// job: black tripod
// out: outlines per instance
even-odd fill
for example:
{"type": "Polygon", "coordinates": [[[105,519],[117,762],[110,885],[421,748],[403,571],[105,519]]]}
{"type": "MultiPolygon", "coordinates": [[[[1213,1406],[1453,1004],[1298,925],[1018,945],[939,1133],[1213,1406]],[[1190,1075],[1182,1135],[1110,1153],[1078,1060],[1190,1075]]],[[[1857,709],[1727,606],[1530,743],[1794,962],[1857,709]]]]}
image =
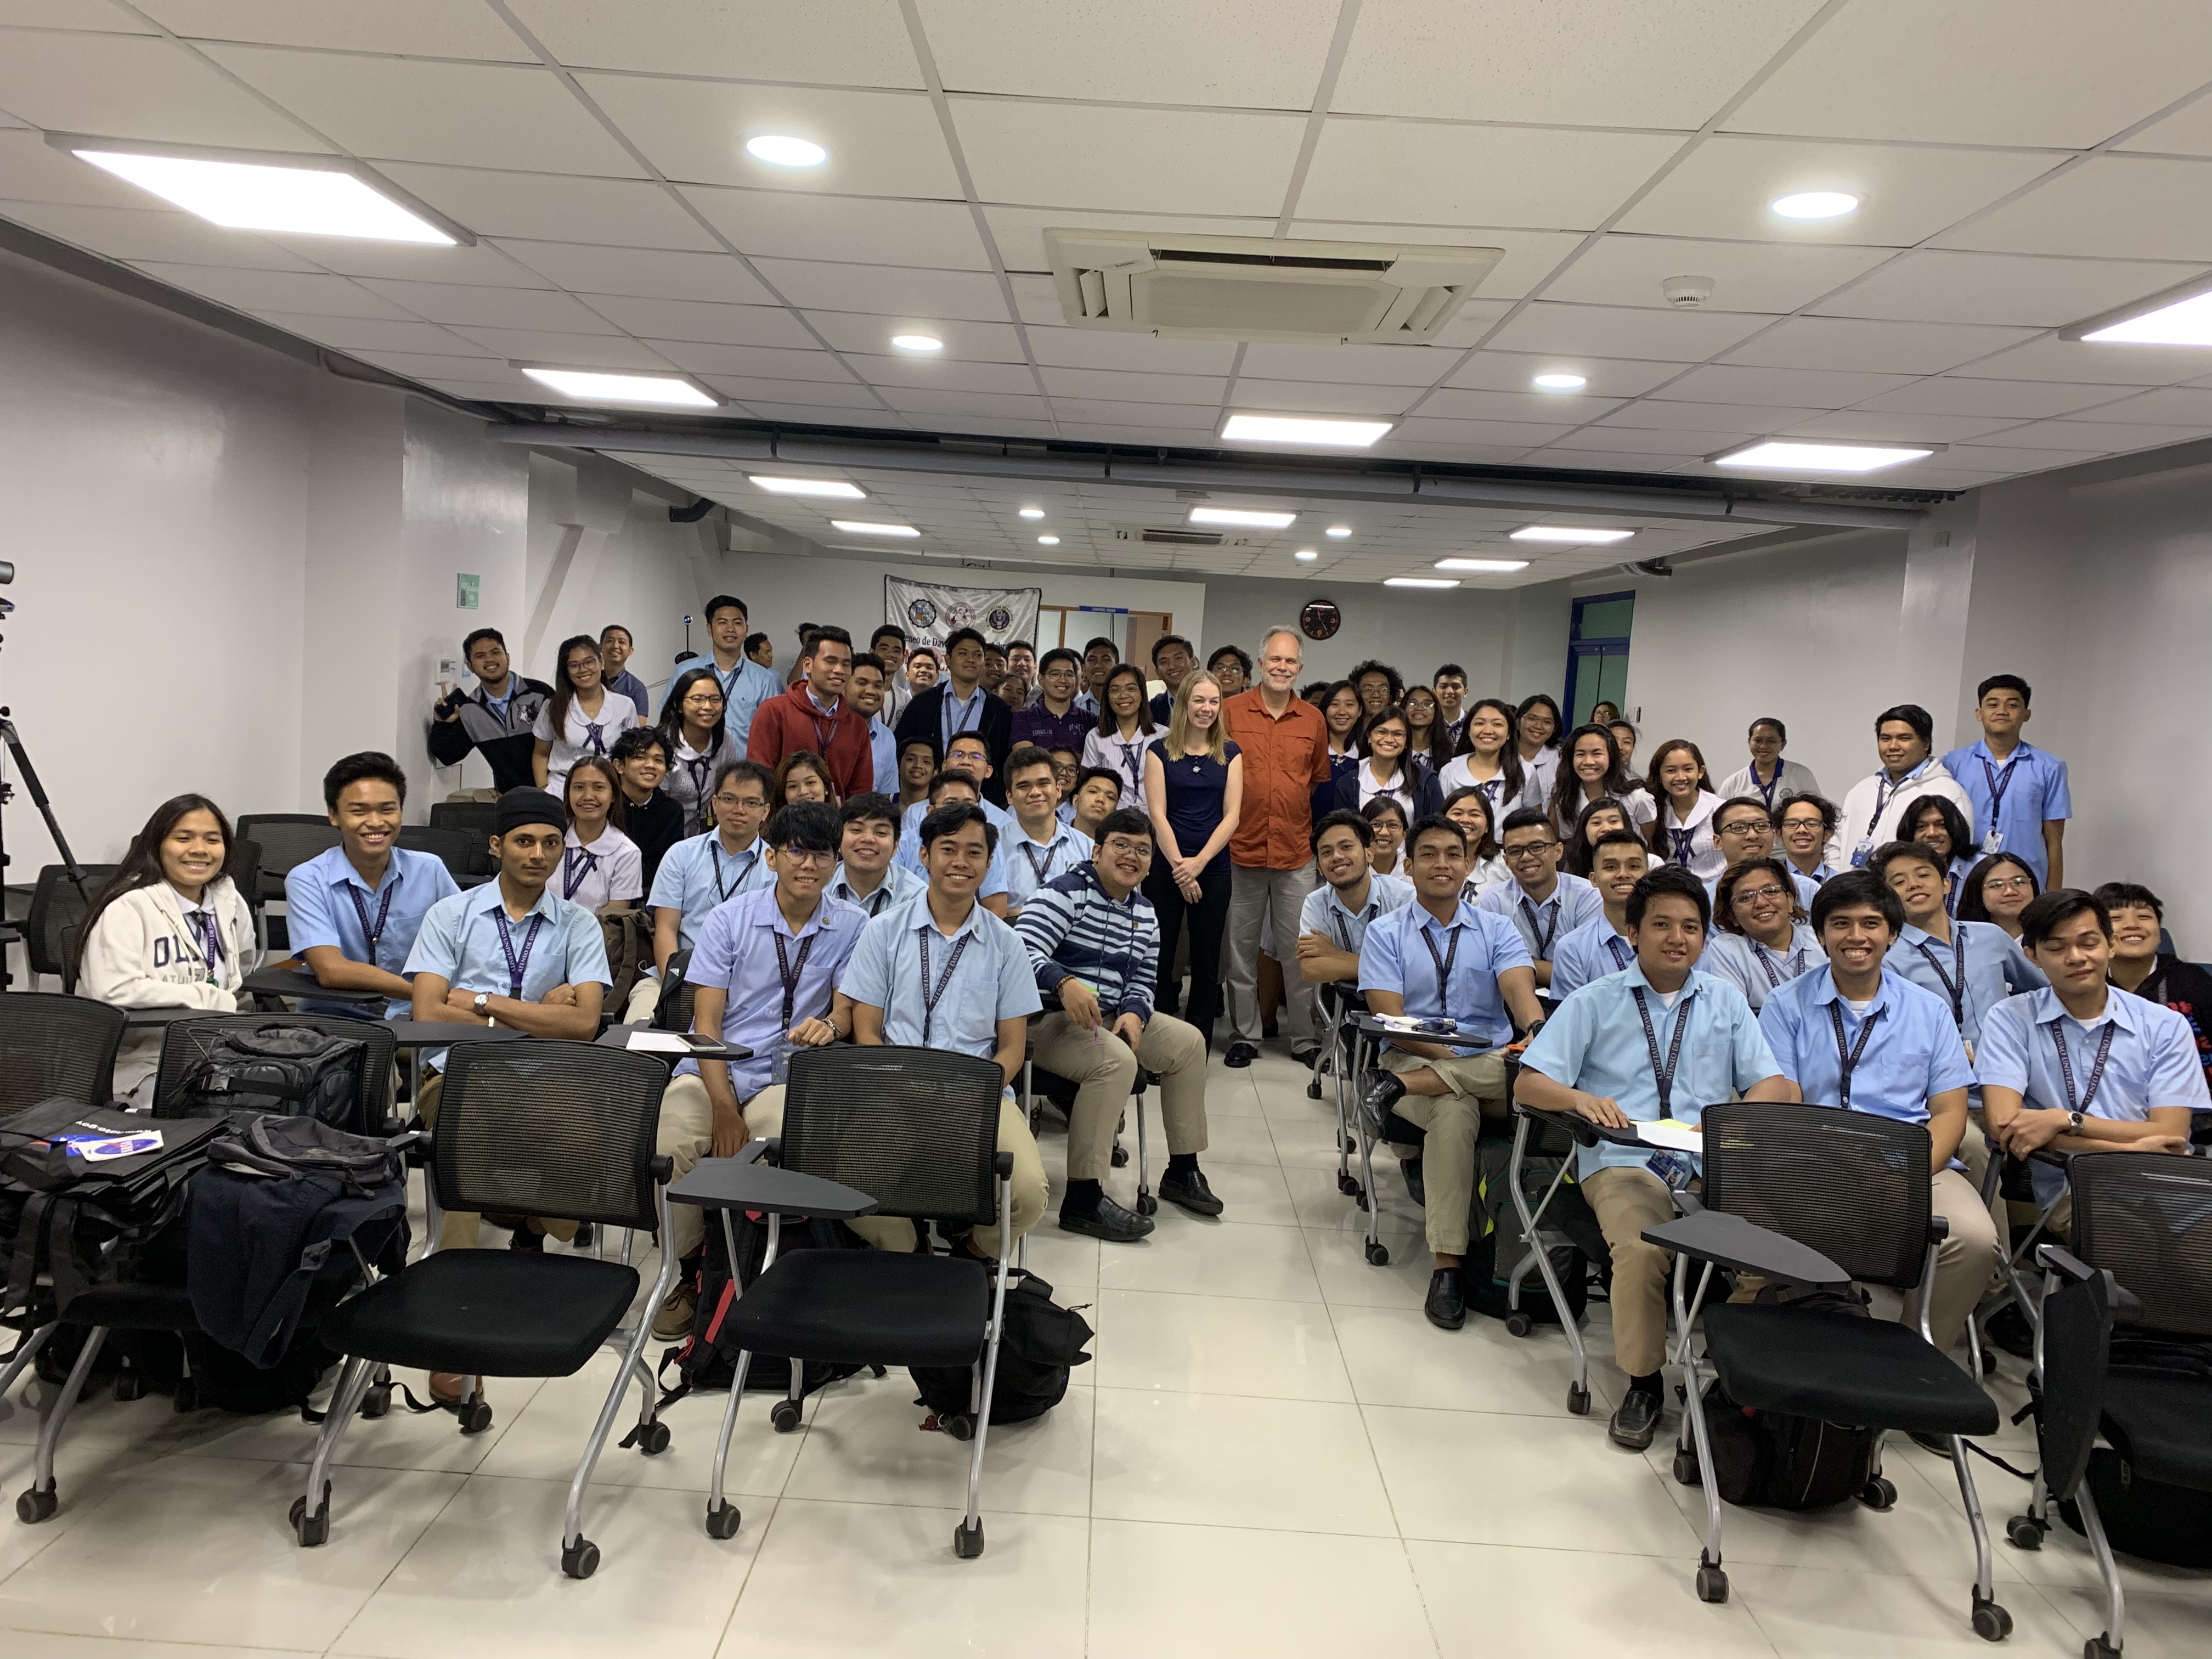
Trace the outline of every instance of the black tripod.
{"type": "MultiPolygon", "coordinates": [[[[69,846],[51,802],[6,706],[0,706],[0,738],[27,793],[40,813],[63,866],[88,908],[90,901],[87,875],[69,846]]],[[[7,966],[7,948],[24,937],[21,927],[0,920],[0,991],[14,988],[12,970],[7,966]]],[[[15,800],[15,785],[0,777],[0,880],[10,862],[6,848],[4,808],[15,800]]],[[[0,583],[13,580],[13,565],[0,561],[0,583]]],[[[0,619],[4,619],[16,609],[12,602],[0,597],[0,619]]]]}

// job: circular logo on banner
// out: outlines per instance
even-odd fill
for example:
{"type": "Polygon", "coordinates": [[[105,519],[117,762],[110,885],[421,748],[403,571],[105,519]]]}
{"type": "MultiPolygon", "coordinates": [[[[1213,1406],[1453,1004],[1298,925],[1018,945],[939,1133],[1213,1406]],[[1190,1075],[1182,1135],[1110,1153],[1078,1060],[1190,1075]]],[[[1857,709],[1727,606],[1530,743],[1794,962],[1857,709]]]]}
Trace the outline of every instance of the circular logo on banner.
{"type": "Polygon", "coordinates": [[[917,629],[927,631],[933,627],[938,618],[938,610],[934,602],[927,598],[917,598],[910,602],[907,609],[908,620],[917,629]]]}
{"type": "Polygon", "coordinates": [[[954,599],[945,602],[945,617],[949,628],[955,630],[974,625],[975,613],[970,605],[963,600],[954,599]]]}
{"type": "Polygon", "coordinates": [[[994,635],[1006,633],[1011,629],[1013,621],[1013,614],[1010,608],[1002,605],[994,606],[988,611],[985,619],[988,631],[994,635]]]}
{"type": "Polygon", "coordinates": [[[1316,641],[1325,641],[1333,637],[1340,631],[1342,619],[1340,609],[1334,602],[1325,599],[1316,599],[1307,604],[1300,613],[1300,628],[1308,638],[1316,641]]]}

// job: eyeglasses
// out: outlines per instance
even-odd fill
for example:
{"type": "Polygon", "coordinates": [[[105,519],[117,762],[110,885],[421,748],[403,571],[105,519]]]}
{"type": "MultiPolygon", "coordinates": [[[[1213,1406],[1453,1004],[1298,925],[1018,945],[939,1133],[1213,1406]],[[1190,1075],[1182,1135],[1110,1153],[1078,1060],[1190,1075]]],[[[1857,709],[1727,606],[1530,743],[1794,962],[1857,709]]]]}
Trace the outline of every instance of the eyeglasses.
{"type": "Polygon", "coordinates": [[[1509,861],[1517,862],[1542,856],[1554,843],[1548,841],[1522,843],[1503,848],[1503,856],[1509,861]]]}
{"type": "Polygon", "coordinates": [[[1739,904],[1769,902],[1784,899],[1788,896],[1780,886],[1769,885],[1753,889],[1736,888],[1733,894],[1733,902],[1739,904]]]}
{"type": "Polygon", "coordinates": [[[1990,878],[1984,881],[1983,890],[1985,895],[1990,893],[2008,893],[2033,890],[2031,878],[2023,876],[2019,878],[1990,878]]]}
{"type": "Polygon", "coordinates": [[[760,797],[741,797],[726,793],[719,793],[711,799],[717,806],[757,810],[765,810],[767,804],[765,799],[760,797]]]}
{"type": "Polygon", "coordinates": [[[1764,820],[1739,820],[1720,828],[1719,834],[1725,836],[1747,836],[1770,832],[1770,827],[1764,820]]]}
{"type": "Polygon", "coordinates": [[[1780,827],[1784,831],[1813,830],[1825,832],[1826,827],[1825,820],[1816,817],[1808,818],[1802,817],[1796,819],[1784,819],[1780,827]]]}
{"type": "Polygon", "coordinates": [[[807,849],[796,847],[787,847],[775,849],[779,860],[796,866],[811,867],[827,867],[836,862],[837,855],[832,852],[807,849]]]}

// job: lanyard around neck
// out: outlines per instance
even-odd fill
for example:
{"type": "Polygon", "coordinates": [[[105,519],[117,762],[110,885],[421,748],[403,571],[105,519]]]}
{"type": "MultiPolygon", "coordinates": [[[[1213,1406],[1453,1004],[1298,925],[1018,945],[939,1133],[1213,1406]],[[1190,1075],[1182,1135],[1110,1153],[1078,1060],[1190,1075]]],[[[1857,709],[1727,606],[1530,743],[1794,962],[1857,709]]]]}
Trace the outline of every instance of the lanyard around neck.
{"type": "Polygon", "coordinates": [[[1839,1001],[1831,1001],[1828,1005],[1838,1051],[1839,1071],[1839,1106],[1847,1111],[1850,1106],[1850,1082],[1853,1072],[1862,1058],[1881,1010],[1871,1007],[1861,1027],[1856,1042],[1847,1048],[1842,1011],[1839,1001]]]}
{"type": "Polygon", "coordinates": [[[1674,1011],[1675,1024],[1668,1054],[1662,1062],[1655,1027],[1643,986],[1630,988],[1641,1019],[1659,1101],[1661,1118],[1671,1117],[1671,1095],[1689,1012],[1686,1000],[1690,990],[1686,983],[1674,1011]]]}

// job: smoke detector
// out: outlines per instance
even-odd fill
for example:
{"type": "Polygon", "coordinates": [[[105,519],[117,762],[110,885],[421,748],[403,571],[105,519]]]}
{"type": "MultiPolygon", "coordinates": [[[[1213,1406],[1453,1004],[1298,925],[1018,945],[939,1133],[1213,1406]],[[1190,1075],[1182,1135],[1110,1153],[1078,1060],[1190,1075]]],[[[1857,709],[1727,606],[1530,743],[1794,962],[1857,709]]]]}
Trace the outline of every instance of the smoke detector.
{"type": "Polygon", "coordinates": [[[1698,275],[1683,275],[1663,279],[1661,284],[1662,295],[1672,307],[1692,310],[1703,306],[1712,295],[1716,284],[1712,277],[1698,275]]]}

